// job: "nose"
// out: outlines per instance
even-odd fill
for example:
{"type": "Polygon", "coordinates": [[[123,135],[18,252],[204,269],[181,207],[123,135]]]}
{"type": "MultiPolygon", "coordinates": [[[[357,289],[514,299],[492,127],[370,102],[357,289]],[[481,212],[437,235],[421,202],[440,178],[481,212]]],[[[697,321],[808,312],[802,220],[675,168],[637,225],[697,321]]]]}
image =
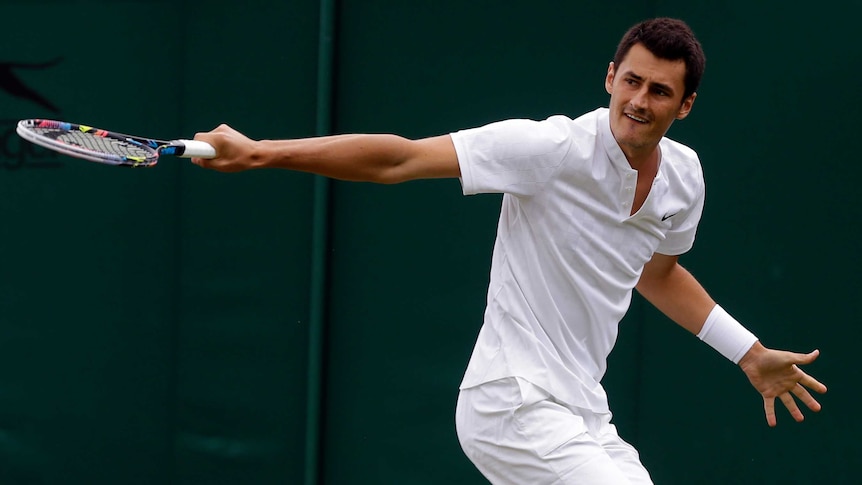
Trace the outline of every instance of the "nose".
{"type": "Polygon", "coordinates": [[[645,86],[636,92],[632,97],[630,101],[632,108],[638,111],[646,110],[648,106],[648,92],[645,86]]]}

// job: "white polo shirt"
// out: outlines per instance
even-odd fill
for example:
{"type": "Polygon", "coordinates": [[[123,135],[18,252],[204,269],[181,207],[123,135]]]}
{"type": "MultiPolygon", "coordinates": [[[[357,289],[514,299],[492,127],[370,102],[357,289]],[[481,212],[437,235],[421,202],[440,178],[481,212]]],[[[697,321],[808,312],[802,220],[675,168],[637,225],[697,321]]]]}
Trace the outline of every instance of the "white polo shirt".
{"type": "Polygon", "coordinates": [[[467,388],[504,377],[519,376],[548,391],[560,401],[597,412],[608,412],[607,396],[600,383],[606,369],[606,360],[616,340],[619,321],[628,309],[634,287],[646,262],[657,252],[673,256],[691,249],[703,207],[704,183],[699,159],[692,149],[663,137],[660,143],[661,158],[658,172],[646,201],[636,214],[630,216],[637,178],[610,131],[608,112],[604,107],[573,120],[564,116],[553,116],[544,121],[508,120],[451,134],[461,167],[463,194],[504,193],[492,261],[487,304],[483,325],[460,388],[467,388]]]}

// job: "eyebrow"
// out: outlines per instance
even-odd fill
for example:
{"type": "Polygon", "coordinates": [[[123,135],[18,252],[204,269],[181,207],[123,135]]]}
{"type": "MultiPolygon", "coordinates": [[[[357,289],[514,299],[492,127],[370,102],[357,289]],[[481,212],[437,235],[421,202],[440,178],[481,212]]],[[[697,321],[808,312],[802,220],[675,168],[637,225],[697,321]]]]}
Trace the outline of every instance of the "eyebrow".
{"type": "MultiPolygon", "coordinates": [[[[675,93],[674,89],[670,86],[662,83],[650,82],[651,86],[665,91],[671,94],[675,93]]],[[[633,78],[640,82],[644,82],[645,80],[643,77],[631,71],[623,72],[623,75],[633,78]]]]}

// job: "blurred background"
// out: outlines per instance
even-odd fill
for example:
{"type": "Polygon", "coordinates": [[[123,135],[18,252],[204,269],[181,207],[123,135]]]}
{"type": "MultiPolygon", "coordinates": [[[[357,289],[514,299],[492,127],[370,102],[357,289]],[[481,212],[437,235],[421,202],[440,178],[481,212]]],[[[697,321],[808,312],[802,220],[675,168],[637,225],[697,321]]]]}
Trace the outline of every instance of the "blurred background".
{"type": "Polygon", "coordinates": [[[620,434],[636,446],[657,484],[858,483],[855,462],[861,451],[852,347],[860,336],[855,278],[862,270],[856,214],[862,200],[854,143],[858,141],[858,8],[837,0],[796,7],[777,1],[604,1],[182,0],[97,1],[1,0],[0,5],[0,208],[0,484],[486,484],[459,450],[453,418],[457,389],[481,323],[500,198],[494,195],[463,197],[458,180],[423,181],[391,186],[339,182],[275,170],[224,175],[168,158],[152,169],[123,170],[55,155],[21,141],[13,131],[17,119],[36,117],[60,119],[159,138],[188,137],[226,122],[254,138],[288,138],[352,132],[397,133],[411,138],[438,135],[506,118],[574,117],[608,103],[602,82],[619,38],[630,25],[650,16],[674,16],[688,21],[705,47],[708,68],[691,116],[673,126],[668,135],[698,150],[707,178],[707,205],[695,247],[681,261],[727,309],[772,347],[823,353],[807,370],[829,386],[820,415],[809,412],[799,425],[781,408],[775,430],[765,425],[761,399],[735,366],[635,297],[604,379],[620,434]]]}

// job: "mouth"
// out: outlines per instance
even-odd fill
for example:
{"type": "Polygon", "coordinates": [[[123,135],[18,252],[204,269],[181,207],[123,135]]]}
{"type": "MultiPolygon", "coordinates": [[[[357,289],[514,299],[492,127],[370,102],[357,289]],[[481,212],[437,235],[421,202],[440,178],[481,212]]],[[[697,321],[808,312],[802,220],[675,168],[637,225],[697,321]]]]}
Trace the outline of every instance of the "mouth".
{"type": "Polygon", "coordinates": [[[642,124],[646,124],[650,121],[648,119],[628,113],[624,113],[626,117],[638,123],[642,124]]]}

